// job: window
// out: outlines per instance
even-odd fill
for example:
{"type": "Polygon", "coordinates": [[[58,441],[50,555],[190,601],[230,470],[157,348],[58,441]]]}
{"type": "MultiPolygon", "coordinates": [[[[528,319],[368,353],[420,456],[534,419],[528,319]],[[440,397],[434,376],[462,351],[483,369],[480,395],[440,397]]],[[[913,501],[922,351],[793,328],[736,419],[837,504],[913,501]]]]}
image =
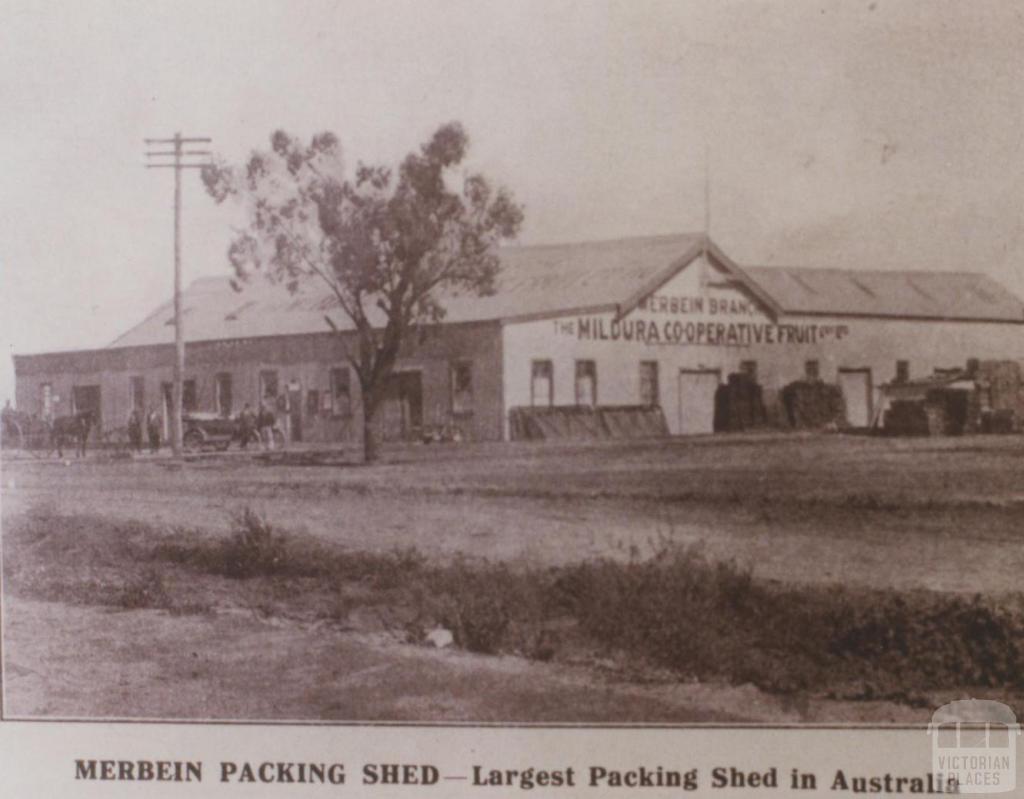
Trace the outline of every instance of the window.
{"type": "Polygon", "coordinates": [[[816,360],[809,360],[805,362],[805,379],[812,381],[816,381],[820,379],[820,373],[819,362],[816,360]]]}
{"type": "Polygon", "coordinates": [[[751,381],[756,383],[758,378],[758,365],[756,360],[745,360],[740,362],[740,366],[739,369],[740,373],[749,378],[751,381]]]}
{"type": "Polygon", "coordinates": [[[472,361],[457,361],[452,364],[451,370],[452,392],[452,410],[455,414],[472,412],[473,406],[472,361]]]}
{"type": "Polygon", "coordinates": [[[896,366],[895,383],[905,383],[909,381],[910,377],[910,368],[909,361],[905,360],[896,360],[896,366]]]}
{"type": "Polygon", "coordinates": [[[275,401],[279,393],[278,384],[278,376],[276,371],[270,370],[262,370],[259,375],[259,392],[260,400],[270,402],[275,401]]]}
{"type": "Polygon", "coordinates": [[[51,383],[43,383],[40,387],[40,413],[43,419],[50,419],[53,415],[53,395],[51,383]]]}
{"type": "Polygon", "coordinates": [[[551,406],[553,402],[553,363],[549,360],[534,360],[531,365],[531,406],[551,406]]]}
{"type": "Polygon", "coordinates": [[[145,385],[143,376],[134,376],[130,378],[129,392],[130,394],[129,403],[131,408],[140,412],[143,412],[145,408],[145,394],[144,389],[145,385]]]}
{"type": "Polygon", "coordinates": [[[332,403],[332,412],[334,416],[351,415],[351,397],[350,370],[346,367],[330,369],[330,384],[332,403]]]}
{"type": "Polygon", "coordinates": [[[640,402],[643,406],[652,407],[659,405],[659,392],[658,365],[657,361],[640,361],[640,402]]]}
{"type": "Polygon", "coordinates": [[[597,402],[597,387],[596,364],[593,360],[577,360],[575,367],[575,401],[577,406],[595,406],[597,402]]]}
{"type": "Polygon", "coordinates": [[[182,409],[184,413],[189,413],[198,410],[197,392],[196,381],[193,379],[183,380],[182,395],[182,409]]]}
{"type": "Polygon", "coordinates": [[[306,414],[309,416],[316,416],[319,414],[320,406],[320,397],[319,390],[313,389],[308,389],[306,396],[306,414]]]}
{"type": "Polygon", "coordinates": [[[215,381],[215,402],[217,411],[220,416],[226,418],[230,417],[233,409],[233,395],[232,374],[225,372],[221,372],[216,374],[215,381]]]}

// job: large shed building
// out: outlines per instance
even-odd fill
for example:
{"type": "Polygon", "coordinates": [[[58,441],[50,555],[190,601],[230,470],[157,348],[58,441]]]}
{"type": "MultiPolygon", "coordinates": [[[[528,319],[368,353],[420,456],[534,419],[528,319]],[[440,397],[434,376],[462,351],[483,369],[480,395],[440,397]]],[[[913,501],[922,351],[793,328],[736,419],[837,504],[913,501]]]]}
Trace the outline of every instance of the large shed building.
{"type": "MultiPolygon", "coordinates": [[[[405,347],[376,424],[383,440],[417,437],[428,427],[456,428],[470,440],[499,440],[511,436],[509,418],[515,407],[660,406],[672,434],[711,432],[716,389],[733,372],[755,376],[770,407],[784,385],[805,376],[840,386],[849,425],[868,426],[880,401],[879,385],[978,359],[1020,358],[1024,353],[1024,305],[1001,285],[983,274],[738,266],[705,235],[692,234],[561,245],[505,248],[496,294],[486,297],[447,297],[445,321],[425,329],[405,347]]],[[[234,415],[247,403],[274,402],[293,441],[341,442],[358,440],[361,428],[359,386],[345,356],[352,328],[328,290],[312,284],[293,295],[276,286],[256,283],[237,293],[226,278],[199,278],[188,287],[183,298],[186,351],[185,407],[234,415]],[[325,316],[342,332],[333,334],[325,316]]],[[[103,431],[123,427],[132,408],[168,410],[174,349],[171,301],[102,349],[15,356],[17,409],[50,417],[92,408],[103,431]]]]}

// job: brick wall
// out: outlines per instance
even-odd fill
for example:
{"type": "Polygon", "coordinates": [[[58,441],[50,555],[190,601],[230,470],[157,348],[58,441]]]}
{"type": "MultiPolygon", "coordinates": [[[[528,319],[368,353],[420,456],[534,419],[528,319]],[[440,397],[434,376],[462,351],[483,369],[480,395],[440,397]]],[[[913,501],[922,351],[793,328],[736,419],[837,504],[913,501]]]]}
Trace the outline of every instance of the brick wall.
{"type": "MultiPolygon", "coordinates": [[[[247,404],[258,406],[261,371],[276,371],[280,392],[296,385],[302,406],[300,419],[304,441],[354,441],[362,434],[359,383],[353,370],[350,379],[352,399],[350,413],[336,413],[324,404],[323,396],[330,393],[330,369],[349,366],[345,347],[354,347],[354,335],[319,334],[191,343],[187,345],[185,380],[195,380],[197,409],[214,411],[217,373],[231,374],[233,414],[247,404]],[[308,405],[309,391],[319,392],[318,409],[314,414],[308,405]]],[[[501,341],[498,323],[443,325],[429,328],[402,350],[396,369],[421,374],[423,425],[457,424],[467,438],[474,440],[500,439],[502,427],[501,341]],[[473,392],[468,411],[452,418],[451,370],[455,360],[471,363],[473,392]]],[[[71,414],[73,386],[99,385],[101,394],[101,427],[107,431],[125,426],[131,407],[131,379],[142,377],[145,407],[162,409],[161,384],[172,381],[173,345],[152,346],[15,356],[17,409],[40,414],[43,384],[51,384],[54,416],[71,414]]]]}

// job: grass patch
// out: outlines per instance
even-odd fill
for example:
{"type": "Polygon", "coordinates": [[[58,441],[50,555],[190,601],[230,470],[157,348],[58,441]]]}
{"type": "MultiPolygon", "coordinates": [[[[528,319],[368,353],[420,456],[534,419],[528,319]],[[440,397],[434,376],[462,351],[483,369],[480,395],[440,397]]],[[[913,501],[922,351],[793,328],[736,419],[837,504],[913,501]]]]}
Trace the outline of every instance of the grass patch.
{"type": "Polygon", "coordinates": [[[122,587],[117,595],[115,603],[119,607],[125,610],[134,610],[146,608],[169,608],[172,604],[163,578],[159,571],[153,568],[148,568],[145,573],[122,587]]]}
{"type": "Polygon", "coordinates": [[[570,645],[666,668],[683,678],[751,683],[772,692],[823,691],[842,697],[889,698],[916,703],[929,691],[965,686],[1024,690],[1024,616],[1020,609],[976,596],[772,585],[758,580],[732,562],[710,562],[700,549],[661,545],[652,557],[625,561],[599,559],[563,567],[514,569],[506,565],[459,558],[448,564],[432,564],[414,550],[381,553],[349,552],[277,532],[263,518],[247,510],[236,518],[230,538],[219,542],[206,537],[161,546],[156,553],[231,578],[311,578],[334,589],[338,617],[348,614],[358,603],[337,592],[355,583],[371,590],[361,602],[378,600],[407,609],[405,626],[414,640],[435,624],[450,629],[458,646],[479,653],[513,652],[542,659],[555,657],[570,645]]]}
{"type": "Polygon", "coordinates": [[[758,581],[732,563],[710,562],[697,550],[666,548],[650,559],[625,564],[599,560],[567,568],[555,582],[568,611],[588,635],[610,647],[641,654],[684,675],[701,679],[722,678],[734,683],[750,682],[772,692],[820,691],[845,698],[891,698],[914,704],[926,703],[925,692],[970,686],[1024,691],[1024,617],[1019,604],[999,604],[980,596],[966,597],[925,592],[870,591],[845,588],[781,587],[758,581]]]}
{"type": "Polygon", "coordinates": [[[750,683],[769,691],[928,704],[931,692],[993,689],[1020,696],[1024,689],[1024,608],[1020,595],[1002,600],[927,592],[782,585],[761,581],[733,563],[712,561],[699,549],[659,544],[651,557],[631,556],[629,560],[596,559],[561,567],[519,567],[462,558],[445,563],[431,562],[414,549],[385,552],[352,552],[311,537],[285,534],[248,507],[234,517],[226,537],[192,529],[161,530],[137,523],[121,524],[95,518],[29,514],[13,519],[5,534],[9,589],[57,601],[103,604],[124,609],[158,608],[177,614],[212,612],[212,595],[252,609],[255,615],[330,620],[347,629],[358,628],[357,613],[416,642],[438,624],[452,631],[457,646],[480,653],[515,653],[542,660],[612,660],[633,674],[669,673],[678,678],[750,683]]]}

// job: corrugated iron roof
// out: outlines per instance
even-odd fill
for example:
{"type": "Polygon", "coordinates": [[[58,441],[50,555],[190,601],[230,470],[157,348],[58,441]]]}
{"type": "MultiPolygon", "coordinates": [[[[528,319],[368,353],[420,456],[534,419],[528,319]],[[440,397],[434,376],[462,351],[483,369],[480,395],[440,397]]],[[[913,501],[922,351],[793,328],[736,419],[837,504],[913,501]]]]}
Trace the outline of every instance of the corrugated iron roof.
{"type": "Polygon", "coordinates": [[[768,293],[789,314],[859,315],[863,316],[969,320],[1024,321],[1024,305],[997,282],[983,274],[954,272],[856,270],[783,267],[746,267],[744,271],[768,293]]]}
{"type": "MultiPolygon", "coordinates": [[[[502,268],[495,295],[484,297],[451,295],[444,299],[448,323],[538,317],[585,309],[618,309],[647,286],[652,290],[695,257],[704,245],[714,247],[703,234],[683,234],[570,244],[510,247],[501,250],[502,268]]],[[[1024,304],[996,282],[981,274],[929,272],[894,272],[768,267],[744,267],[741,276],[788,314],[858,315],[1024,322],[1024,304]]],[[[293,296],[282,287],[257,280],[237,293],[226,276],[196,279],[184,292],[185,332],[189,341],[234,339],[328,331],[325,315],[340,329],[352,328],[328,288],[310,283],[293,296]]],[[[173,342],[173,304],[169,302],[110,344],[111,348],[173,342]]]]}
{"type": "MultiPolygon", "coordinates": [[[[502,267],[494,295],[483,297],[451,295],[445,298],[446,322],[470,322],[549,314],[574,309],[606,307],[612,309],[642,286],[652,282],[684,254],[698,250],[705,237],[696,234],[621,239],[601,242],[502,248],[502,267]]],[[[326,286],[311,283],[292,296],[282,287],[256,280],[237,293],[226,277],[199,278],[186,288],[183,298],[186,339],[192,341],[229,339],[328,331],[324,316],[329,315],[339,330],[353,327],[326,286]]],[[[110,344],[111,348],[173,342],[173,305],[170,301],[110,344]]]]}

